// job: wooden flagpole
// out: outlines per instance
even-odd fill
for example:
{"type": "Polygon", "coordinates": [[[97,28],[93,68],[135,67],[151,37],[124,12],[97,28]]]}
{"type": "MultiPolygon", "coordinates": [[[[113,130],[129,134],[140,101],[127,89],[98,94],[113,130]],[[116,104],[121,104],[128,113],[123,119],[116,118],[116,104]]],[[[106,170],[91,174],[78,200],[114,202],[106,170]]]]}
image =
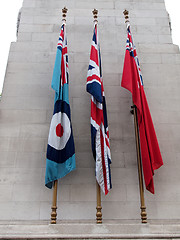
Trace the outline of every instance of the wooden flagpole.
{"type": "MultiPolygon", "coordinates": [[[[54,183],[53,198],[52,205],[51,210],[52,208],[51,217],[51,224],[56,224],[57,210],[57,192],[58,180],[55,180],[54,183]]],[[[63,16],[62,20],[65,24],[66,21],[66,15],[68,10],[65,6],[62,10],[62,18],[63,16]]]]}
{"type": "MultiPolygon", "coordinates": [[[[135,134],[136,142],[137,160],[138,169],[139,185],[140,196],[141,206],[141,222],[143,223],[147,223],[147,216],[145,203],[144,194],[143,177],[142,167],[141,156],[140,142],[139,133],[138,121],[137,112],[137,108],[135,105],[131,107],[133,108],[134,122],[135,134]]],[[[128,25],[129,19],[129,15],[128,17],[129,12],[126,10],[122,13],[124,13],[125,19],[125,23],[127,23],[128,25]]]]}
{"type": "Polygon", "coordinates": [[[96,210],[97,208],[96,217],[96,223],[98,224],[102,224],[102,214],[101,209],[102,211],[101,200],[101,190],[99,185],[97,181],[96,182],[97,197],[97,205],[96,210]]]}
{"type": "MultiPolygon", "coordinates": [[[[101,190],[99,185],[97,181],[96,182],[97,199],[97,204],[96,211],[97,209],[96,216],[96,223],[98,224],[102,224],[102,214],[101,209],[102,211],[101,200],[101,190]]],[[[98,22],[97,18],[98,16],[97,17],[98,13],[98,11],[99,10],[95,9],[92,11],[94,19],[94,23],[97,23],[98,22]]]]}
{"type": "Polygon", "coordinates": [[[140,195],[141,207],[141,219],[142,223],[147,223],[147,216],[145,203],[144,194],[143,178],[142,167],[141,156],[140,145],[139,132],[138,121],[137,112],[137,108],[135,105],[131,108],[133,108],[134,122],[135,134],[136,142],[137,160],[138,168],[139,186],[140,195]]]}
{"type": "Polygon", "coordinates": [[[51,217],[51,224],[56,224],[56,220],[57,214],[56,209],[57,211],[57,190],[58,180],[55,180],[54,183],[53,198],[52,205],[51,210],[52,208],[51,217]]]}

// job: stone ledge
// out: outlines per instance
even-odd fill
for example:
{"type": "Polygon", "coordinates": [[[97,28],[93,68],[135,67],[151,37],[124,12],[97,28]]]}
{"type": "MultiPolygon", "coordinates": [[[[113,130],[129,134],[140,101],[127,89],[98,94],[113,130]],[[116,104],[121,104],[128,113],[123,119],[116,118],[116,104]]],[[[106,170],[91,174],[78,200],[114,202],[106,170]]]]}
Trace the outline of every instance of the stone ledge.
{"type": "Polygon", "coordinates": [[[38,222],[36,221],[24,221],[20,222],[12,221],[0,221],[0,239],[29,239],[33,240],[38,239],[74,239],[180,239],[180,221],[164,221],[152,220],[147,224],[142,224],[138,221],[126,221],[119,220],[109,221],[106,220],[102,225],[98,225],[93,221],[89,221],[58,221],[56,225],[52,225],[45,221],[38,222]]]}

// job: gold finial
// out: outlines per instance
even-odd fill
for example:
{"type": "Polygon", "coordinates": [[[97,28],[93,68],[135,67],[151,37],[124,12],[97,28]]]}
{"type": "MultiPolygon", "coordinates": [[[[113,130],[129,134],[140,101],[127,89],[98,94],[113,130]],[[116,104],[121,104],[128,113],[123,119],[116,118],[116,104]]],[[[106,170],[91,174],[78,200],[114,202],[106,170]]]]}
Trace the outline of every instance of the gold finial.
{"type": "Polygon", "coordinates": [[[94,18],[94,22],[98,22],[97,18],[98,16],[97,17],[98,13],[98,11],[99,10],[95,9],[92,11],[94,18]]]}
{"type": "Polygon", "coordinates": [[[125,23],[129,22],[129,18],[128,14],[129,16],[129,11],[125,9],[123,12],[123,13],[125,17],[125,23]]]}
{"type": "Polygon", "coordinates": [[[62,15],[63,19],[61,20],[66,21],[66,15],[68,10],[65,6],[62,10],[62,15]]]}

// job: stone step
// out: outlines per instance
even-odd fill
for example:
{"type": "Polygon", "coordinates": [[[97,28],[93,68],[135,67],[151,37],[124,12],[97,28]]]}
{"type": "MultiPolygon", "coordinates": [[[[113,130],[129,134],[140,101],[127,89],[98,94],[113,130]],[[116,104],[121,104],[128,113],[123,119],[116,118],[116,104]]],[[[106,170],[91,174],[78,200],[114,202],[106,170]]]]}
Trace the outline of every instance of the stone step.
{"type": "Polygon", "coordinates": [[[67,239],[74,239],[72,240],[81,239],[95,239],[93,240],[102,239],[162,239],[180,239],[180,221],[157,221],[151,220],[146,224],[142,224],[138,221],[117,221],[106,221],[102,224],[97,225],[94,221],[87,221],[82,222],[76,221],[64,221],[60,222],[58,221],[56,225],[52,225],[45,221],[38,222],[34,221],[28,222],[10,222],[0,222],[0,239],[31,239],[35,240],[46,239],[67,239]]]}

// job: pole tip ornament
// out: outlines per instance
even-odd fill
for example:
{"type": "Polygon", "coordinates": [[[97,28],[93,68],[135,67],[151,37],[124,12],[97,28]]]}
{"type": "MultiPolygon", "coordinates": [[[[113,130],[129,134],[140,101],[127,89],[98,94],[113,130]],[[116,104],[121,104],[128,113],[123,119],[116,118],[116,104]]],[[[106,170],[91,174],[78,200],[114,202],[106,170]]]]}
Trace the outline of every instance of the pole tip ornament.
{"type": "Polygon", "coordinates": [[[125,9],[123,12],[123,13],[125,17],[125,23],[129,22],[129,11],[125,9]]]}
{"type": "Polygon", "coordinates": [[[62,20],[66,22],[66,17],[68,9],[65,7],[62,9],[62,15],[63,19],[62,20]]]}
{"type": "Polygon", "coordinates": [[[94,18],[94,22],[98,22],[97,18],[98,16],[97,17],[98,13],[98,11],[99,10],[95,9],[92,11],[94,18]]]}

